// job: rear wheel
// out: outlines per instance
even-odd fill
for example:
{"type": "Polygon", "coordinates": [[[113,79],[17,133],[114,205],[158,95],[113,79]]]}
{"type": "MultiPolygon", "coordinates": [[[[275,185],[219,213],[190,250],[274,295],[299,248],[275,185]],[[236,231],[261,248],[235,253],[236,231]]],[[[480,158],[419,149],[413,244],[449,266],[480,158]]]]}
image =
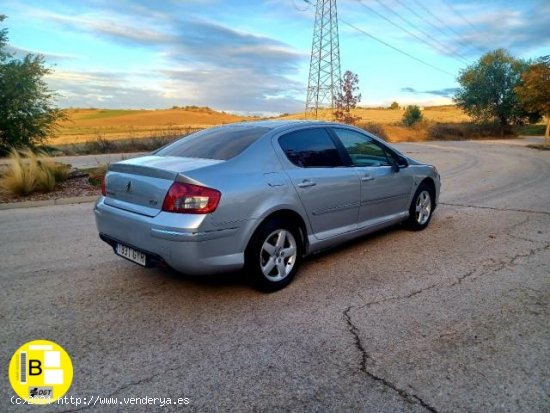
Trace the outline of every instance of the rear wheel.
{"type": "Polygon", "coordinates": [[[428,225],[431,219],[433,210],[433,194],[430,188],[426,184],[421,184],[414,195],[409,211],[409,217],[407,222],[410,229],[417,231],[425,229],[428,225]]]}
{"type": "Polygon", "coordinates": [[[264,223],[257,229],[250,242],[246,252],[245,262],[247,272],[255,286],[261,290],[267,292],[276,291],[285,287],[291,282],[297,272],[301,257],[301,246],[299,232],[284,221],[278,219],[274,219],[264,223]]]}

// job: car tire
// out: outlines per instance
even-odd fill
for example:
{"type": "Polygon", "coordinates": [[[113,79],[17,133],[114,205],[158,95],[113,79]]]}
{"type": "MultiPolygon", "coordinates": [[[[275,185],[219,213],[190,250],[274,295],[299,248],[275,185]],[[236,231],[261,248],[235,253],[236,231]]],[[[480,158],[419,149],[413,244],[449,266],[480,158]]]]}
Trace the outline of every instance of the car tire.
{"type": "Polygon", "coordinates": [[[409,217],[407,221],[407,226],[414,231],[419,231],[425,229],[428,225],[431,219],[434,208],[434,196],[433,191],[427,184],[421,184],[416,191],[410,206],[409,213],[409,217]]]}
{"type": "Polygon", "coordinates": [[[293,279],[301,262],[302,246],[300,231],[281,219],[272,219],[263,223],[255,232],[250,241],[245,253],[245,269],[249,278],[255,287],[264,292],[274,292],[287,286],[293,279]]]}

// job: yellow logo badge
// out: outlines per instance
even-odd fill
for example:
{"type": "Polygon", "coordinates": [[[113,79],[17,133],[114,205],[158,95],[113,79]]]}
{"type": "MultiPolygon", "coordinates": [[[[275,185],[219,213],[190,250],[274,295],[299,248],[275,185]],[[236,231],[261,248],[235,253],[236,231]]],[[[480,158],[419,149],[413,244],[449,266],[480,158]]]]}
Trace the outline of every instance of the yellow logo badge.
{"type": "Polygon", "coordinates": [[[35,340],[26,343],[13,354],[9,366],[9,380],[16,394],[22,399],[31,404],[47,404],[52,403],[65,395],[71,385],[73,376],[73,367],[70,357],[62,347],[52,341],[42,340],[35,340]]]}

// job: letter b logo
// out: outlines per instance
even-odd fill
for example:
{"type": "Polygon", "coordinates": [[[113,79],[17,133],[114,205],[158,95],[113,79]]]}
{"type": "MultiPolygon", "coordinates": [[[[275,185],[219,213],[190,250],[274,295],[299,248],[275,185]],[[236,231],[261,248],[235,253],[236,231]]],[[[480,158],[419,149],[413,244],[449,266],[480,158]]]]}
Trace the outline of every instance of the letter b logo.
{"type": "Polygon", "coordinates": [[[40,360],[29,360],[29,374],[30,376],[34,376],[42,374],[42,370],[41,366],[42,364],[40,360]]]}

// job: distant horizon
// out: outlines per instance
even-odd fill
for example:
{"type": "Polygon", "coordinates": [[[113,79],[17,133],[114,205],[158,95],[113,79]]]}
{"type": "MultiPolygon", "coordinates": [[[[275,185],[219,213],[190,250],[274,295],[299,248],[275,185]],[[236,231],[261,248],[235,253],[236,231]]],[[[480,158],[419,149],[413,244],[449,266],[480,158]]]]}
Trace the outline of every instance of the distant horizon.
{"type": "MultiPolygon", "coordinates": [[[[173,105],[172,107],[158,108],[128,108],[118,107],[114,108],[108,107],[76,107],[72,106],[66,107],[60,107],[60,109],[67,110],[101,110],[124,111],[151,111],[174,110],[188,110],[191,108],[207,108],[218,113],[224,113],[232,115],[251,117],[264,116],[262,115],[253,115],[255,114],[248,115],[236,112],[218,109],[206,105],[202,105],[173,105]]],[[[398,102],[399,106],[399,109],[404,109],[409,105],[414,105],[425,108],[438,107],[456,107],[457,105],[453,103],[432,104],[424,105],[417,103],[402,104],[398,102]]],[[[388,107],[396,100],[392,100],[388,105],[357,105],[357,109],[380,109],[395,110],[388,107]]],[[[297,114],[305,111],[305,106],[304,110],[293,112],[284,112],[273,116],[283,116],[285,113],[290,114],[297,114]]],[[[322,108],[322,110],[328,110],[331,108],[322,108]]]]}

